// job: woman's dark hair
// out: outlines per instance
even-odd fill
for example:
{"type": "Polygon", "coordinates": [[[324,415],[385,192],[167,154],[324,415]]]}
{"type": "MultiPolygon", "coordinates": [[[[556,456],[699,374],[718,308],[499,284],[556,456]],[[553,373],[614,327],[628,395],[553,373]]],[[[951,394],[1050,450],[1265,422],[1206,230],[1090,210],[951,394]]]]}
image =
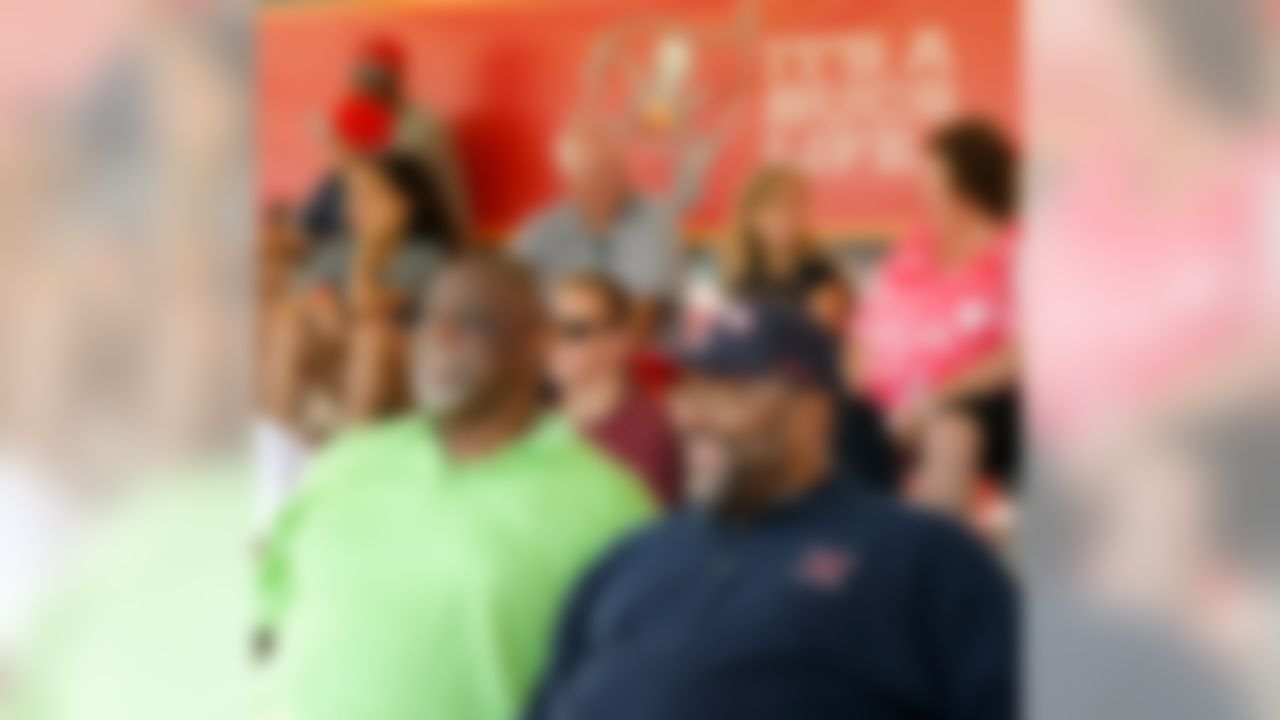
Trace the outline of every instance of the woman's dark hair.
{"type": "Polygon", "coordinates": [[[381,177],[402,197],[409,207],[409,218],[406,230],[408,240],[417,243],[431,244],[450,251],[460,249],[459,229],[455,227],[445,199],[443,190],[434,173],[419,160],[402,153],[387,153],[373,157],[370,161],[370,167],[381,177]]]}
{"type": "Polygon", "coordinates": [[[929,138],[927,146],[931,154],[942,163],[954,189],[993,218],[1003,221],[1011,219],[1017,211],[1018,199],[1017,159],[1014,149],[1002,133],[990,122],[976,118],[967,118],[952,122],[935,131],[929,138]]]}

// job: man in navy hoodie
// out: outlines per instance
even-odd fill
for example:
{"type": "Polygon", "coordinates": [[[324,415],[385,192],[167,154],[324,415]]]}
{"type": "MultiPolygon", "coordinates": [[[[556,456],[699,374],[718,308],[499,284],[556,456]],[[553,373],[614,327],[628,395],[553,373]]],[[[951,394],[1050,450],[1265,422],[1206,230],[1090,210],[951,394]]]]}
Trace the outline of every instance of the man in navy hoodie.
{"type": "Polygon", "coordinates": [[[531,720],[763,720],[890,719],[1007,720],[1017,716],[1017,614],[1013,589],[999,566],[976,541],[944,520],[914,512],[864,492],[837,477],[830,439],[836,410],[832,399],[838,382],[834,350],[820,330],[788,308],[756,304],[729,308],[703,337],[683,349],[687,375],[675,398],[676,419],[686,444],[691,506],[622,543],[586,576],[566,609],[553,658],[528,715],[531,720]]]}

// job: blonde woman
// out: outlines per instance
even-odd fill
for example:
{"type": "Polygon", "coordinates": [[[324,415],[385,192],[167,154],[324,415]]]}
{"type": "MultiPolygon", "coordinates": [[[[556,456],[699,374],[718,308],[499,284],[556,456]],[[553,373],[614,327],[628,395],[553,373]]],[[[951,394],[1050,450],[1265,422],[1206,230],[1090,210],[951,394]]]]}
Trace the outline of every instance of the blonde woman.
{"type": "MultiPolygon", "coordinates": [[[[843,345],[844,328],[851,309],[852,294],[840,269],[818,249],[808,224],[809,186],[803,175],[785,165],[770,165],[758,170],[745,187],[738,205],[734,232],[721,247],[720,272],[722,288],[731,296],[759,301],[783,303],[800,308],[829,333],[834,343],[843,345]]],[[[877,410],[850,387],[837,398],[838,417],[835,444],[842,472],[861,485],[885,491],[896,490],[899,475],[893,447],[877,410]]]]}
{"type": "Polygon", "coordinates": [[[808,225],[809,187],[803,175],[785,165],[770,165],[758,170],[745,187],[737,208],[734,231],[722,247],[720,261],[724,287],[731,295],[796,304],[809,312],[825,327],[838,334],[848,300],[848,293],[838,269],[817,249],[808,225]]]}

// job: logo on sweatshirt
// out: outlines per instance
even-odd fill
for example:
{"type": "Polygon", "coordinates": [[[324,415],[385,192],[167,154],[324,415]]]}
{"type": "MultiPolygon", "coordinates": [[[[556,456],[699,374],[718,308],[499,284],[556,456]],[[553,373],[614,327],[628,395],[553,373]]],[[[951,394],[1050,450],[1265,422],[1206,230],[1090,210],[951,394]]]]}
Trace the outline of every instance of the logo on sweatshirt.
{"type": "Polygon", "coordinates": [[[827,546],[811,546],[802,553],[796,569],[797,578],[807,586],[824,591],[834,591],[843,588],[848,582],[856,567],[856,559],[852,553],[844,549],[827,546]]]}

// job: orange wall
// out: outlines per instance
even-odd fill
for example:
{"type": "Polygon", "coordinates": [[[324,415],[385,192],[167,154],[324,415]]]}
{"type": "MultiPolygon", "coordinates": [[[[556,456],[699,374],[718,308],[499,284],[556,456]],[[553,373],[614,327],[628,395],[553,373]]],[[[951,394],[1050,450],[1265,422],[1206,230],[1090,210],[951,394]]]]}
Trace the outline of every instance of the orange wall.
{"type": "MultiPolygon", "coordinates": [[[[578,94],[583,60],[601,30],[636,17],[675,19],[702,28],[723,26],[733,19],[738,3],[721,0],[479,0],[470,2],[423,0],[415,3],[278,7],[263,9],[259,25],[259,119],[260,195],[265,199],[297,199],[313,181],[324,162],[315,131],[324,112],[341,92],[348,67],[362,39],[375,32],[395,36],[411,50],[409,77],[415,95],[445,117],[457,141],[479,225],[487,234],[505,233],[534,207],[556,194],[556,181],[547,150],[551,134],[578,94]]],[[[764,0],[761,15],[762,33],[748,49],[745,113],[720,156],[701,202],[690,215],[691,230],[704,232],[725,226],[738,186],[763,155],[770,136],[781,132],[766,120],[766,57],[779,42],[834,43],[857,36],[877,36],[896,68],[922,28],[939,28],[953,55],[954,86],[963,108],[988,114],[1012,128],[1017,117],[1017,0],[764,0]]],[[[911,196],[906,174],[876,171],[867,160],[828,167],[816,176],[815,210],[819,229],[834,232],[897,230],[911,218],[911,196]]],[[[867,135],[836,111],[801,119],[781,135],[819,133],[799,140],[820,155],[840,142],[832,130],[857,138],[867,135]]],[[[838,90],[849,83],[838,52],[827,52],[820,66],[801,72],[816,88],[838,90]]],[[[885,103],[870,112],[917,137],[918,118],[898,117],[885,103]]],[[[905,85],[891,76],[884,90],[891,94],[905,85]]]]}

